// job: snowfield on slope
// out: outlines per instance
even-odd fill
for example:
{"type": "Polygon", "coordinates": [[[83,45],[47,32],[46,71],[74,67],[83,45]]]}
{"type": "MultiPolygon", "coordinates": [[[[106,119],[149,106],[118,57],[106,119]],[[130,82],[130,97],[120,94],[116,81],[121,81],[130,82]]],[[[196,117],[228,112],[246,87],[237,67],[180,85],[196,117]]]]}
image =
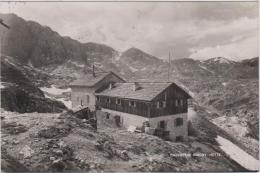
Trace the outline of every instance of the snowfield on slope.
{"type": "Polygon", "coordinates": [[[233,159],[243,166],[244,167],[250,170],[254,171],[259,170],[259,166],[260,164],[259,160],[256,159],[244,151],[228,140],[220,136],[219,135],[216,139],[219,144],[220,144],[220,148],[225,152],[233,159]]]}
{"type": "Polygon", "coordinates": [[[205,70],[213,74],[214,74],[214,72],[206,68],[205,66],[200,65],[198,66],[205,70]]]}
{"type": "Polygon", "coordinates": [[[63,98],[57,98],[54,96],[58,96],[63,94],[61,93],[70,92],[71,92],[71,88],[63,89],[56,88],[54,85],[51,85],[51,88],[44,87],[40,88],[44,93],[45,97],[48,98],[55,100],[60,101],[68,108],[71,109],[72,107],[72,102],[70,100],[63,98]],[[48,95],[49,94],[51,95],[48,95]]]}
{"type": "Polygon", "coordinates": [[[40,88],[41,90],[50,94],[55,95],[60,95],[65,92],[71,92],[71,88],[63,89],[58,88],[53,85],[51,85],[51,88],[44,87],[40,88]]]}

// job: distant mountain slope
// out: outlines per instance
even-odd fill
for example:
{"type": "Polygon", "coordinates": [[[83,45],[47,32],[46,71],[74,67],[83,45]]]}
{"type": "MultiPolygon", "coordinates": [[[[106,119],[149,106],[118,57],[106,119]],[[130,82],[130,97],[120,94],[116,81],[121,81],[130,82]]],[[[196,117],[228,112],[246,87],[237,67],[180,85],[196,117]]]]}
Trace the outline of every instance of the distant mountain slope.
{"type": "Polygon", "coordinates": [[[112,57],[114,54],[115,50],[107,46],[99,44],[93,43],[89,43],[83,44],[79,42],[68,37],[63,37],[48,27],[40,25],[41,24],[31,21],[26,21],[19,17],[14,14],[0,14],[0,17],[7,23],[12,27],[8,30],[2,27],[0,29],[0,34],[3,39],[3,43],[2,50],[3,54],[16,58],[19,62],[31,64],[36,67],[46,66],[51,65],[58,65],[63,63],[68,60],[72,60],[77,61],[84,62],[87,57],[91,62],[94,57],[96,62],[105,59],[113,58],[112,57]]]}
{"type": "Polygon", "coordinates": [[[143,66],[151,65],[155,64],[162,63],[162,61],[155,57],[144,52],[139,49],[132,47],[134,48],[131,48],[122,53],[120,60],[128,64],[132,64],[136,66],[134,67],[138,69],[145,67],[143,66]]]}

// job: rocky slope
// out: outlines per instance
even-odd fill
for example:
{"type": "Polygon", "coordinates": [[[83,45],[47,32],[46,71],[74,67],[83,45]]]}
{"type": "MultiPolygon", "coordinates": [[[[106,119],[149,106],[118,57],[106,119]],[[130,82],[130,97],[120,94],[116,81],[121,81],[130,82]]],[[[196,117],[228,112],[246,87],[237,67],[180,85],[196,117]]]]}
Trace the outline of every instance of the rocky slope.
{"type": "Polygon", "coordinates": [[[39,67],[53,65],[60,65],[68,60],[72,60],[77,61],[81,63],[88,62],[90,63],[94,61],[99,62],[104,60],[109,59],[116,54],[115,50],[105,45],[93,43],[89,43],[83,44],[79,42],[68,37],[61,37],[58,33],[54,31],[50,28],[46,26],[42,26],[38,23],[33,21],[26,21],[19,17],[14,14],[0,14],[1,19],[2,19],[12,27],[8,30],[2,27],[0,29],[0,35],[2,38],[2,53],[13,57],[17,60],[22,63],[29,64],[35,67],[39,67]]]}
{"type": "Polygon", "coordinates": [[[30,112],[61,112],[67,108],[60,102],[55,101],[48,98],[45,98],[43,92],[36,86],[43,82],[49,78],[49,76],[34,69],[15,62],[11,57],[2,56],[1,59],[1,107],[8,111],[21,112],[19,113],[30,112]]]}
{"type": "MultiPolygon", "coordinates": [[[[57,114],[44,114],[28,113],[18,115],[14,113],[5,113],[1,126],[2,141],[1,146],[2,153],[1,166],[3,171],[32,171],[34,172],[45,171],[116,171],[123,172],[128,171],[135,172],[146,171],[144,172],[181,171],[246,171],[242,167],[232,161],[219,149],[217,144],[209,141],[211,133],[206,133],[202,136],[198,131],[199,140],[196,136],[192,137],[188,143],[175,143],[163,140],[155,136],[148,135],[143,133],[132,133],[120,128],[106,126],[102,120],[99,120],[97,131],[90,126],[84,121],[75,117],[69,113],[57,114]],[[205,157],[200,157],[199,153],[207,154],[205,157]],[[218,156],[210,155],[217,152],[218,156]],[[191,156],[184,156],[181,154],[187,154],[191,156]]],[[[98,115],[98,120],[103,117],[98,115]]]]}

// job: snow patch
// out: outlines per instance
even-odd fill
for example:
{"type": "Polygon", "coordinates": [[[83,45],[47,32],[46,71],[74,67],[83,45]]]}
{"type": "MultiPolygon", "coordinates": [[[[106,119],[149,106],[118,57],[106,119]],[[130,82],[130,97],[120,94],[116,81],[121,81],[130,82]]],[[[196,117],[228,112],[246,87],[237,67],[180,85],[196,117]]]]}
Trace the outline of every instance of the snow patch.
{"type": "Polygon", "coordinates": [[[16,66],[14,67],[18,66],[9,60],[10,59],[5,58],[6,61],[11,65],[16,66]]]}
{"type": "Polygon", "coordinates": [[[4,84],[3,86],[2,84],[4,83],[0,82],[0,89],[5,88],[4,84]]]}
{"type": "Polygon", "coordinates": [[[72,102],[69,100],[65,100],[64,98],[60,98],[55,100],[60,101],[67,107],[67,108],[72,109],[72,102]]]}
{"type": "Polygon", "coordinates": [[[221,57],[218,57],[213,59],[215,62],[223,63],[225,63],[229,64],[230,62],[230,61],[226,59],[221,57]]]}
{"type": "Polygon", "coordinates": [[[213,74],[214,74],[214,72],[206,68],[205,66],[200,65],[198,66],[205,70],[213,74]]]}
{"type": "Polygon", "coordinates": [[[51,88],[44,87],[40,88],[41,90],[50,94],[55,95],[60,95],[65,92],[71,92],[71,88],[63,89],[56,88],[54,85],[51,85],[51,88]]]}
{"type": "Polygon", "coordinates": [[[130,70],[133,72],[135,72],[139,70],[131,66],[129,66],[130,70]]]}
{"type": "Polygon", "coordinates": [[[228,140],[218,135],[216,139],[219,144],[220,144],[220,148],[228,155],[234,160],[244,167],[250,170],[254,171],[259,170],[259,166],[260,164],[259,160],[255,159],[255,158],[244,151],[234,144],[228,140]]]}
{"type": "Polygon", "coordinates": [[[72,109],[72,102],[69,100],[65,100],[65,98],[59,98],[51,97],[46,94],[44,94],[45,97],[50,99],[53,100],[59,101],[63,103],[67,108],[72,109]]]}
{"type": "Polygon", "coordinates": [[[222,85],[225,86],[228,84],[225,82],[223,82],[222,85]]]}
{"type": "Polygon", "coordinates": [[[140,70],[143,71],[144,71],[148,68],[145,67],[140,70]]]}
{"type": "Polygon", "coordinates": [[[123,52],[118,52],[118,54],[113,58],[117,61],[119,61],[121,57],[122,53],[123,52]]]}
{"type": "Polygon", "coordinates": [[[69,60],[68,62],[78,67],[83,68],[84,66],[84,64],[79,64],[78,62],[69,60]]]}

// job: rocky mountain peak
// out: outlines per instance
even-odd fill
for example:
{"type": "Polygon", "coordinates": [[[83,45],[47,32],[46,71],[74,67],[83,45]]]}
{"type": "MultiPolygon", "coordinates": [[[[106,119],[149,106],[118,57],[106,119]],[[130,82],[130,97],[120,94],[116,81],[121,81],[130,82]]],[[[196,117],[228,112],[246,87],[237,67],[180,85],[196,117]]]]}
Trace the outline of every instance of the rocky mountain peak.
{"type": "Polygon", "coordinates": [[[211,63],[226,64],[233,64],[234,62],[234,61],[224,57],[213,57],[215,58],[211,58],[209,59],[204,61],[204,62],[211,63]]]}

